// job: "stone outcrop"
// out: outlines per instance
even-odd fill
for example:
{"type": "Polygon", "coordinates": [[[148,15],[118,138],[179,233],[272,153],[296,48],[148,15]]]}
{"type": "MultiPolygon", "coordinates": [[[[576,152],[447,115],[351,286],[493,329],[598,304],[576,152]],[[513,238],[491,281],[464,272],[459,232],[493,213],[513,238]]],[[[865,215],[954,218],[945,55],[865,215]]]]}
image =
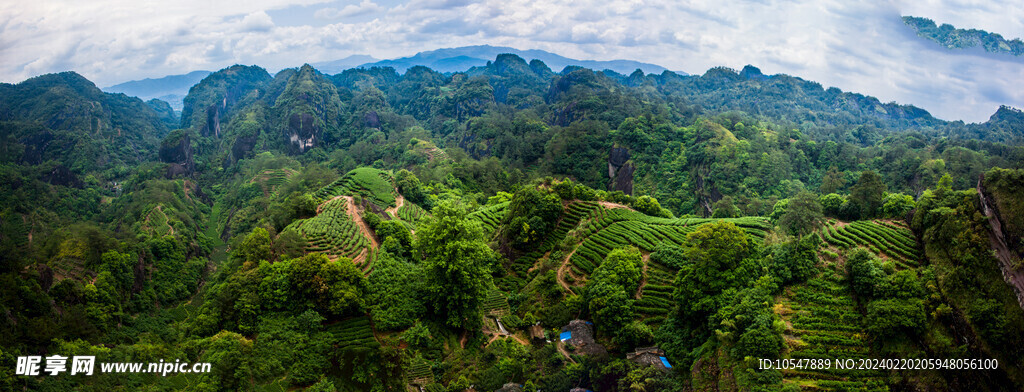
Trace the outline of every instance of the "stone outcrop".
{"type": "Polygon", "coordinates": [[[609,191],[621,191],[628,195],[632,195],[633,185],[633,174],[636,168],[629,162],[630,156],[628,149],[621,147],[613,147],[610,152],[608,163],[608,173],[610,181],[609,186],[609,191]]]}
{"type": "Polygon", "coordinates": [[[1005,281],[1010,285],[1014,292],[1022,309],[1024,309],[1024,270],[1017,268],[1016,263],[1017,257],[1009,246],[1006,233],[1004,233],[1002,220],[995,202],[991,199],[991,195],[986,193],[984,185],[984,176],[980,176],[977,186],[977,190],[984,215],[988,218],[990,243],[999,262],[999,266],[1005,281]]]}
{"type": "Polygon", "coordinates": [[[173,132],[164,139],[159,150],[159,156],[162,162],[170,163],[167,173],[167,178],[172,178],[178,176],[191,176],[195,171],[195,165],[191,143],[191,139],[185,131],[178,130],[173,132]]]}

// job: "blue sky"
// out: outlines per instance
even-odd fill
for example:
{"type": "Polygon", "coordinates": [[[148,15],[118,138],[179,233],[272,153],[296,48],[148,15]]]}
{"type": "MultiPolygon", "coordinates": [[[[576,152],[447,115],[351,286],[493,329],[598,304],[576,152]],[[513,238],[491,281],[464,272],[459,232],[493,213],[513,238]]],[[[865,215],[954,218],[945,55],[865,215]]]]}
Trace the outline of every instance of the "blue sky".
{"type": "Polygon", "coordinates": [[[1024,59],[973,52],[951,52],[916,37],[898,20],[900,15],[924,16],[963,28],[978,28],[999,33],[1007,38],[1024,37],[1024,4],[961,0],[886,1],[856,2],[837,0],[802,1],[790,0],[613,1],[531,2],[512,0],[362,0],[354,1],[280,0],[147,2],[135,0],[55,1],[0,3],[0,81],[15,82],[44,73],[75,70],[103,87],[132,79],[187,73],[193,70],[216,70],[235,63],[262,65],[270,71],[359,54],[391,59],[438,48],[485,44],[544,50],[579,59],[629,59],[659,64],[670,69],[699,74],[716,65],[738,68],[751,63],[766,73],[785,73],[889,101],[919,105],[941,118],[983,122],[1001,103],[1024,108],[1024,59]]]}

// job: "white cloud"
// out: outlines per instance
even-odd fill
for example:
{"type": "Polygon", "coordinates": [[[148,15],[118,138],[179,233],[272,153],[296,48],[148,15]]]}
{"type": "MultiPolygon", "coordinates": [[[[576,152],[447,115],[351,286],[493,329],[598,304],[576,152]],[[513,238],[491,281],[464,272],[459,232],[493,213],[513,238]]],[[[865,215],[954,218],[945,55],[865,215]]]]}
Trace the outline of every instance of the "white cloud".
{"type": "Polygon", "coordinates": [[[128,0],[81,2],[0,3],[0,80],[14,82],[43,73],[74,69],[102,86],[133,79],[183,73],[198,69],[217,69],[236,63],[257,64],[272,70],[363,53],[387,59],[436,48],[486,44],[545,50],[581,59],[634,59],[696,74],[720,65],[738,68],[751,63],[767,73],[785,73],[889,101],[919,105],[941,118],[983,121],[1002,103],[1024,108],[1024,59],[943,49],[916,36],[898,20],[900,15],[920,15],[963,28],[980,28],[1001,33],[1008,39],[1024,35],[1024,9],[1003,9],[971,0],[938,0],[874,2],[766,0],[692,0],[683,4],[666,0],[603,1],[579,0],[566,4],[517,0],[413,0],[388,9],[389,0],[341,3],[321,0],[254,0],[226,2],[187,0],[163,4],[158,8],[128,0]],[[309,24],[277,23],[268,15],[293,10],[305,11],[309,24]]]}
{"type": "Polygon", "coordinates": [[[269,15],[264,11],[259,11],[246,15],[241,21],[241,32],[265,32],[270,30],[274,25],[269,15]]]}
{"type": "Polygon", "coordinates": [[[332,7],[328,7],[317,10],[314,14],[315,17],[320,19],[331,20],[365,15],[386,10],[387,9],[369,0],[364,0],[358,4],[351,4],[339,9],[332,7]]]}

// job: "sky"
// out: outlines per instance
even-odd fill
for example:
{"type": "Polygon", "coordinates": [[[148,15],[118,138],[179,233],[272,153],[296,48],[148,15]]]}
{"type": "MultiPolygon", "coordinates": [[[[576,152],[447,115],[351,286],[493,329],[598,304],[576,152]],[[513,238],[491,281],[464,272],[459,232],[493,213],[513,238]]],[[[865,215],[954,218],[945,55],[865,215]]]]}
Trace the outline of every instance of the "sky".
{"type": "Polygon", "coordinates": [[[766,74],[784,73],[850,91],[924,108],[943,120],[985,121],[1002,104],[1024,109],[1024,58],[987,54],[980,51],[950,51],[916,36],[899,18],[903,15],[923,16],[961,28],[976,28],[1001,34],[1008,39],[1024,37],[1024,3],[965,0],[870,1],[824,0],[712,0],[678,1],[659,0],[539,2],[512,0],[369,0],[335,1],[328,0],[164,1],[119,0],[6,2],[0,2],[0,82],[15,83],[40,74],[74,70],[102,87],[136,79],[223,68],[235,64],[257,64],[271,71],[360,54],[383,59],[409,56],[424,50],[482,44],[545,50],[571,58],[601,60],[626,59],[657,64],[673,70],[700,75],[713,66],[740,68],[750,63],[766,74]]]}

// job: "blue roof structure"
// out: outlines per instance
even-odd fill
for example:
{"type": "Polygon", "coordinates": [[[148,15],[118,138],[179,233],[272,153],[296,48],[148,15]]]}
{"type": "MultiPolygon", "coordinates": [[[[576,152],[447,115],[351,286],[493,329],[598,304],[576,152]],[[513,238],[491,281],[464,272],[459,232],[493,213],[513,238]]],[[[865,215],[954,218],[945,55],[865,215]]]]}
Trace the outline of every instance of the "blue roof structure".
{"type": "Polygon", "coordinates": [[[666,368],[672,368],[672,367],[666,357],[659,357],[661,361],[666,368]]]}
{"type": "Polygon", "coordinates": [[[571,331],[560,332],[560,340],[563,341],[570,340],[572,337],[571,331]]]}

